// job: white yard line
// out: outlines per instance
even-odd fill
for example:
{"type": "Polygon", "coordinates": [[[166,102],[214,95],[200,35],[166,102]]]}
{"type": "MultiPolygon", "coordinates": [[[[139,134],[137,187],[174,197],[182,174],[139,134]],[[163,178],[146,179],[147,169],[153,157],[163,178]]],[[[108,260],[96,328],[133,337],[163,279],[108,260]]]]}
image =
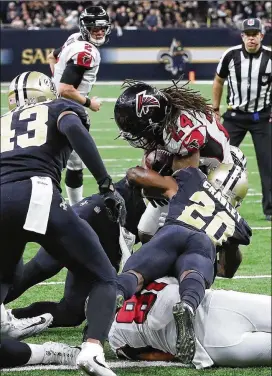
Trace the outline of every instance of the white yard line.
{"type": "MultiPolygon", "coordinates": [[[[174,362],[164,362],[158,361],[154,362],[150,361],[139,361],[135,362],[131,361],[115,361],[111,362],[107,362],[111,369],[124,368],[130,368],[137,367],[135,368],[158,367],[173,367],[190,368],[190,366],[184,365],[182,363],[174,362]]],[[[29,366],[19,367],[8,369],[2,369],[1,372],[20,372],[24,371],[45,370],[77,370],[77,367],[73,366],[53,365],[40,365],[38,366],[29,366]]]]}

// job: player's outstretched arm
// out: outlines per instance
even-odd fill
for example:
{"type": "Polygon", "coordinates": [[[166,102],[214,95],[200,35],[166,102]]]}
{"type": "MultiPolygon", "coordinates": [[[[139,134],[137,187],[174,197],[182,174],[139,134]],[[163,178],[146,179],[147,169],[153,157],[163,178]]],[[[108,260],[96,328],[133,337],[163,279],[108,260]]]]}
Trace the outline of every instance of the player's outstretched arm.
{"type": "Polygon", "coordinates": [[[154,189],[158,191],[158,194],[161,194],[166,197],[170,199],[175,195],[178,189],[178,186],[176,182],[172,177],[168,176],[162,176],[153,170],[147,169],[137,166],[138,167],[130,168],[127,172],[127,178],[129,182],[146,189],[154,189]]]}

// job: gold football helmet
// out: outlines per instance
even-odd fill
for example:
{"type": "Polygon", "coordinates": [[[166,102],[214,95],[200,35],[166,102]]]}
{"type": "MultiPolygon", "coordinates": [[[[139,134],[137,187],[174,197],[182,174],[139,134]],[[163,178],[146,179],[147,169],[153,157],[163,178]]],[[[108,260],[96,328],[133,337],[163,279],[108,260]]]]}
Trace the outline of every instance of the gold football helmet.
{"type": "Polygon", "coordinates": [[[44,74],[36,71],[29,71],[21,74],[14,78],[9,87],[8,94],[8,104],[9,110],[22,106],[26,105],[35,104],[39,102],[43,102],[47,100],[52,100],[57,98],[58,96],[56,88],[54,84],[50,78],[44,74]]]}
{"type": "Polygon", "coordinates": [[[239,166],[235,164],[220,164],[219,166],[210,172],[208,176],[208,180],[212,185],[216,189],[221,191],[224,196],[232,206],[236,208],[240,206],[247,193],[248,189],[248,183],[247,174],[245,170],[239,166]]]}

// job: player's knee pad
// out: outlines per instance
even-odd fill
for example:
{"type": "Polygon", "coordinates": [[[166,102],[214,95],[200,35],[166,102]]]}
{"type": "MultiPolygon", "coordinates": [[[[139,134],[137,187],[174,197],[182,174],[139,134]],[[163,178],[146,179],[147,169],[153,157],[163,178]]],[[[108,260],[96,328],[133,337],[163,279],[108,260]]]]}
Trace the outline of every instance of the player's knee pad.
{"type": "Polygon", "coordinates": [[[83,170],[70,170],[68,167],[66,171],[65,182],[66,186],[70,187],[71,188],[78,188],[82,186],[83,184],[83,170]]]}
{"type": "Polygon", "coordinates": [[[192,270],[200,274],[205,280],[206,284],[206,288],[208,288],[212,285],[214,277],[214,262],[208,257],[206,255],[199,252],[194,253],[190,253],[186,254],[186,253],[179,257],[175,264],[174,271],[175,277],[179,279],[182,274],[186,271],[192,270]]]}

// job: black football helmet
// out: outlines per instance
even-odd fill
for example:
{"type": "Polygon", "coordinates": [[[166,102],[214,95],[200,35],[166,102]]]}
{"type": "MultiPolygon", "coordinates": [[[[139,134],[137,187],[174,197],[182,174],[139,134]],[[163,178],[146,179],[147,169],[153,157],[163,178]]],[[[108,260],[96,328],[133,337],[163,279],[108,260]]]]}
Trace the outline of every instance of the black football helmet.
{"type": "Polygon", "coordinates": [[[81,13],[79,17],[79,26],[81,35],[84,40],[90,42],[96,46],[100,46],[108,41],[108,37],[111,32],[111,26],[110,19],[107,13],[102,6],[90,6],[81,13]],[[92,28],[99,28],[97,27],[105,28],[105,34],[104,38],[98,39],[93,38],[91,34],[92,28]]]}
{"type": "Polygon", "coordinates": [[[159,145],[163,145],[163,129],[170,111],[170,105],[166,96],[158,89],[143,82],[135,82],[129,85],[123,93],[119,97],[116,102],[114,110],[115,121],[120,130],[120,137],[125,139],[134,147],[149,150],[155,149],[159,145]]]}

